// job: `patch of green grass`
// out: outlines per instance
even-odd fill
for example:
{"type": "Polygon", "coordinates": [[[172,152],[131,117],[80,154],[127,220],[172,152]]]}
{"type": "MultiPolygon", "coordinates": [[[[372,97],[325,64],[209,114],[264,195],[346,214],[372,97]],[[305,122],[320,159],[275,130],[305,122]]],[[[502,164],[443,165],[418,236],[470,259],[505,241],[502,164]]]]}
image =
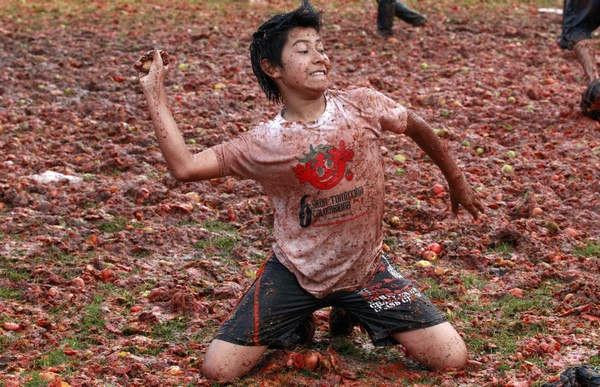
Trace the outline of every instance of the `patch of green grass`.
{"type": "Polygon", "coordinates": [[[546,316],[553,313],[555,308],[553,294],[561,284],[553,282],[545,282],[536,288],[525,291],[523,297],[515,297],[507,293],[500,298],[482,299],[480,295],[484,293],[490,293],[490,289],[483,290],[491,285],[484,277],[473,275],[462,276],[463,281],[461,287],[440,285],[434,278],[424,278],[421,283],[428,285],[424,293],[433,300],[461,300],[454,302],[459,308],[445,311],[449,321],[456,325],[460,325],[459,330],[464,334],[467,345],[472,352],[482,354],[495,353],[508,360],[524,341],[539,334],[548,334],[544,320],[534,318],[529,321],[523,319],[527,316],[546,316]]]}
{"type": "Polygon", "coordinates": [[[39,368],[44,368],[53,367],[69,363],[71,358],[67,355],[61,350],[58,349],[42,355],[36,359],[35,359],[33,363],[34,367],[39,368]]]}
{"type": "Polygon", "coordinates": [[[580,254],[586,257],[595,258],[600,258],[600,243],[594,242],[592,241],[588,241],[583,247],[579,247],[575,249],[576,253],[580,254]]]}
{"type": "Polygon", "coordinates": [[[218,221],[205,221],[203,224],[203,228],[218,235],[206,240],[195,241],[194,247],[203,250],[208,249],[215,249],[219,252],[214,252],[214,255],[225,257],[230,255],[239,240],[239,234],[235,226],[218,221]]]}
{"type": "Polygon", "coordinates": [[[114,233],[122,231],[127,226],[128,222],[126,219],[117,217],[110,221],[109,221],[101,223],[97,226],[100,231],[108,233],[114,233]]]}
{"type": "Polygon", "coordinates": [[[178,226],[180,227],[191,226],[195,226],[199,223],[194,220],[193,219],[191,220],[182,220],[178,222],[178,226]]]}
{"type": "Polygon", "coordinates": [[[6,299],[21,300],[22,298],[22,294],[21,292],[17,290],[0,287],[0,299],[6,299]]]}
{"type": "Polygon", "coordinates": [[[481,353],[496,353],[507,359],[512,356],[522,342],[541,333],[547,333],[547,329],[543,321],[537,322],[523,322],[522,315],[526,312],[536,315],[540,314],[544,315],[553,310],[552,299],[545,300],[541,293],[528,299],[519,299],[508,295],[481,308],[480,312],[475,314],[467,312],[461,314],[461,319],[466,322],[472,322],[474,315],[491,317],[480,321],[474,326],[466,323],[462,328],[466,335],[467,344],[473,351],[481,353]],[[490,337],[493,337],[493,345],[490,345],[490,337]]]}
{"type": "Polygon", "coordinates": [[[502,242],[490,249],[490,251],[505,256],[510,256],[515,251],[514,246],[510,243],[506,242],[502,242]]]}
{"type": "Polygon", "coordinates": [[[489,281],[486,281],[481,275],[475,274],[466,274],[468,275],[461,276],[461,277],[463,281],[463,285],[468,288],[473,288],[482,289],[485,287],[490,285],[489,281]]]}
{"type": "Polygon", "coordinates": [[[5,267],[0,267],[0,277],[3,277],[13,282],[25,281],[30,279],[29,271],[16,267],[10,267],[10,263],[5,267]]]}
{"type": "Polygon", "coordinates": [[[128,309],[130,307],[136,304],[136,299],[131,291],[121,287],[116,286],[111,283],[103,283],[98,286],[98,290],[104,294],[104,298],[109,297],[115,298],[119,305],[121,305],[128,309]]]}
{"type": "Polygon", "coordinates": [[[397,240],[396,238],[389,237],[385,239],[384,242],[387,246],[393,249],[398,245],[397,240]]]}
{"type": "Polygon", "coordinates": [[[1,353],[5,352],[8,347],[14,342],[14,339],[8,336],[2,335],[0,335],[0,353],[1,353]]]}
{"type": "Polygon", "coordinates": [[[30,378],[27,378],[27,381],[24,383],[23,387],[45,387],[48,385],[48,381],[43,380],[39,375],[38,372],[32,372],[30,378]]]}
{"type": "Polygon", "coordinates": [[[183,333],[187,328],[190,320],[186,317],[177,317],[179,318],[172,319],[162,323],[156,324],[152,327],[151,337],[157,339],[167,342],[177,342],[186,340],[188,339],[183,337],[183,333]]]}
{"type": "Polygon", "coordinates": [[[363,359],[367,356],[372,355],[372,352],[365,352],[358,346],[346,337],[338,337],[340,338],[333,337],[331,340],[331,345],[334,350],[339,354],[343,356],[352,358],[357,359],[363,359]]]}
{"type": "Polygon", "coordinates": [[[190,340],[195,342],[202,343],[210,343],[214,338],[220,326],[219,323],[212,319],[206,319],[204,323],[203,327],[191,335],[190,340]]]}
{"type": "Polygon", "coordinates": [[[80,325],[81,333],[85,334],[94,331],[105,328],[105,322],[103,318],[102,305],[103,298],[102,294],[96,293],[89,304],[84,307],[83,311],[83,315],[80,321],[80,325]]]}
{"type": "Polygon", "coordinates": [[[226,237],[218,237],[212,240],[212,244],[228,255],[230,254],[235,246],[237,240],[238,239],[234,237],[230,237],[224,236],[226,237]]]}
{"type": "MultiPolygon", "coordinates": [[[[67,252],[55,246],[50,246],[46,251],[45,255],[37,257],[41,263],[42,261],[49,262],[58,262],[66,264],[71,267],[80,262],[80,258],[75,255],[70,254],[67,252]]],[[[79,274],[79,271],[73,274],[72,270],[61,270],[60,275],[67,279],[71,278],[79,274]]],[[[64,268],[64,264],[60,266],[64,268]]]]}
{"type": "Polygon", "coordinates": [[[79,339],[80,338],[74,337],[69,337],[61,342],[65,347],[76,350],[79,350],[88,348],[88,343],[79,339]]]}
{"type": "Polygon", "coordinates": [[[237,229],[234,225],[216,220],[207,220],[202,223],[202,227],[209,231],[218,233],[221,232],[233,233],[237,234],[237,229]]]}

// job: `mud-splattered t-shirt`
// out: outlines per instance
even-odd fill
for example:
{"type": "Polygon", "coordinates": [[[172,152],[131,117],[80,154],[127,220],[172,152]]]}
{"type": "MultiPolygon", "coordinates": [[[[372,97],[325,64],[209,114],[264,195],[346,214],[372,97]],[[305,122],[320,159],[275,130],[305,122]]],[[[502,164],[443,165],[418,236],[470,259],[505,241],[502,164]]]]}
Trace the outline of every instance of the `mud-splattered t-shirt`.
{"type": "Polygon", "coordinates": [[[222,175],[232,175],[255,180],[262,185],[274,208],[274,250],[278,258],[297,278],[303,288],[318,298],[339,290],[353,290],[364,284],[375,273],[382,245],[382,223],[384,199],[384,177],[379,141],[383,129],[401,133],[406,129],[407,113],[404,108],[379,92],[366,88],[358,88],[347,91],[327,91],[326,96],[327,104],[324,114],[315,122],[288,122],[279,114],[274,118],[233,139],[214,148],[222,175]]]}

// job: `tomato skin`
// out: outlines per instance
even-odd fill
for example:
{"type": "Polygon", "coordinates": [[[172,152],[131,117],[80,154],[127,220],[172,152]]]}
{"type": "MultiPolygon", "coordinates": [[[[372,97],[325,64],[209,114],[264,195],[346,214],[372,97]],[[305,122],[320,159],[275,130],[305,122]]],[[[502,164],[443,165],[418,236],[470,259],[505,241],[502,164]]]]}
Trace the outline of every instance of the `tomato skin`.
{"type": "Polygon", "coordinates": [[[438,258],[438,254],[430,250],[424,250],[422,254],[422,259],[428,261],[434,261],[438,258]]]}
{"type": "Polygon", "coordinates": [[[432,188],[432,191],[435,196],[440,196],[444,194],[445,192],[445,188],[443,185],[439,184],[435,184],[432,188]]]}
{"type": "Polygon", "coordinates": [[[439,255],[442,251],[442,248],[440,244],[433,242],[435,243],[431,243],[428,247],[429,250],[439,255]]]}

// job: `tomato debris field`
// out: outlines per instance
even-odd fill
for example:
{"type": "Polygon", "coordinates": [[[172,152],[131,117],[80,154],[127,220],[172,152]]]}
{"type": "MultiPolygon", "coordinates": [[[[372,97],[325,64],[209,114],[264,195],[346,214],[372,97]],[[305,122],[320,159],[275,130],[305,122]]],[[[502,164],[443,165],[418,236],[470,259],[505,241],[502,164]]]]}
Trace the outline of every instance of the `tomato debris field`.
{"type": "MultiPolygon", "coordinates": [[[[188,145],[197,151],[226,140],[275,114],[279,107],[266,102],[250,69],[248,47],[251,35],[266,17],[299,5],[288,1],[268,2],[133,2],[120,0],[109,4],[7,1],[0,6],[0,386],[164,386],[209,385],[198,371],[207,345],[270,251],[272,211],[259,185],[230,177],[201,183],[178,183],[170,176],[156,143],[133,64],[144,51],[161,47],[178,59],[166,83],[174,113],[188,145]]],[[[401,136],[384,136],[381,146],[387,175],[386,248],[396,264],[431,297],[463,335],[470,350],[470,369],[455,373],[429,372],[416,366],[399,348],[373,348],[363,331],[345,339],[329,339],[326,310],[317,311],[318,329],[313,347],[273,351],[238,386],[384,386],[388,385],[537,386],[554,379],[570,365],[599,364],[600,282],[600,124],[582,117],[577,106],[586,82],[572,52],[559,50],[555,42],[560,30],[561,15],[537,12],[541,3],[462,4],[425,0],[414,7],[428,15],[428,26],[416,29],[396,20],[394,37],[383,41],[375,31],[375,3],[333,1],[312,3],[325,11],[322,35],[334,66],[334,87],[372,86],[419,113],[439,132],[486,203],[486,214],[476,223],[464,212],[457,217],[451,214],[444,177],[413,143],[401,136]],[[421,263],[430,244],[439,244],[437,259],[421,263]]]]}

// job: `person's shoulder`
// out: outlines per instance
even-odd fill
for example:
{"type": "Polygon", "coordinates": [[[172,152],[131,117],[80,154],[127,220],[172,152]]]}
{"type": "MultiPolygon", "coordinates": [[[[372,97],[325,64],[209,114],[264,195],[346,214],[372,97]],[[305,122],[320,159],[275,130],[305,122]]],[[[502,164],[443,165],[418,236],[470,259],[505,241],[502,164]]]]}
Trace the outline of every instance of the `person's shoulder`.
{"type": "Polygon", "coordinates": [[[354,86],[341,90],[335,91],[339,94],[343,94],[349,97],[363,97],[367,95],[375,95],[380,94],[379,92],[369,87],[363,86],[354,86]]]}
{"type": "Polygon", "coordinates": [[[355,87],[350,87],[343,90],[337,89],[333,89],[329,90],[329,94],[331,98],[338,98],[356,102],[367,102],[380,97],[384,95],[379,92],[371,88],[362,86],[353,86],[355,87]]]}
{"type": "Polygon", "coordinates": [[[280,133],[282,126],[285,126],[286,122],[282,117],[280,112],[276,115],[268,119],[263,119],[253,124],[250,128],[243,132],[239,133],[237,137],[244,137],[248,141],[255,141],[264,142],[264,138],[269,138],[275,134],[280,133]]]}

